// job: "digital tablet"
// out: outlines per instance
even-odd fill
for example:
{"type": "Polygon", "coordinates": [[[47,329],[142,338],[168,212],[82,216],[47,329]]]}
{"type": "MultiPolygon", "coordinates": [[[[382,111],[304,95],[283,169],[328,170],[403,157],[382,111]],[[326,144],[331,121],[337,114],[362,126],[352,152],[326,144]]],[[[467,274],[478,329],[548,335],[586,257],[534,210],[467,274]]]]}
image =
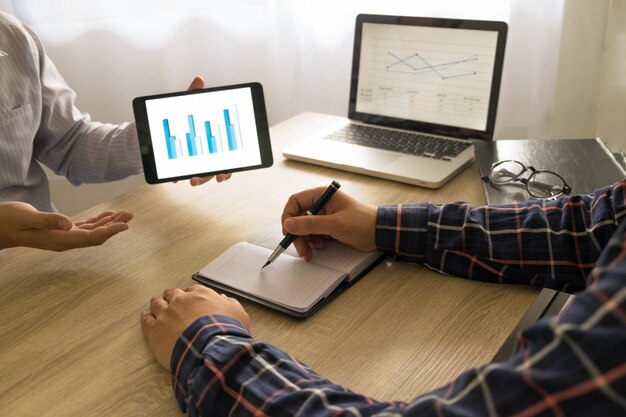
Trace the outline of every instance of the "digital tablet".
{"type": "Polygon", "coordinates": [[[151,184],[204,176],[269,167],[273,162],[268,124],[262,86],[258,83],[250,83],[140,97],[133,99],[133,106],[142,160],[146,181],[151,184]]]}

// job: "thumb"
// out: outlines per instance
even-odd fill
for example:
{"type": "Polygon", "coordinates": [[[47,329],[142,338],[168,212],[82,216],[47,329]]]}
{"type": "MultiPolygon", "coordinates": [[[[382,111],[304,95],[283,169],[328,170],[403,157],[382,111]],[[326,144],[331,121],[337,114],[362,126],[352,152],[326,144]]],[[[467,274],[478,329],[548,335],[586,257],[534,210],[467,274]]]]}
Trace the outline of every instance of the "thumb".
{"type": "Polygon", "coordinates": [[[57,213],[37,212],[33,212],[26,216],[22,219],[21,226],[24,228],[50,230],[70,230],[73,226],[72,221],[67,216],[57,213]]]}
{"type": "Polygon", "coordinates": [[[201,89],[204,88],[205,82],[204,84],[204,79],[200,76],[195,76],[193,80],[189,86],[188,89],[189,90],[201,89]]]}
{"type": "Polygon", "coordinates": [[[284,227],[287,232],[298,236],[311,235],[328,235],[332,236],[333,232],[336,232],[336,226],[332,215],[324,215],[314,216],[307,215],[305,216],[292,217],[284,220],[284,227]]]}

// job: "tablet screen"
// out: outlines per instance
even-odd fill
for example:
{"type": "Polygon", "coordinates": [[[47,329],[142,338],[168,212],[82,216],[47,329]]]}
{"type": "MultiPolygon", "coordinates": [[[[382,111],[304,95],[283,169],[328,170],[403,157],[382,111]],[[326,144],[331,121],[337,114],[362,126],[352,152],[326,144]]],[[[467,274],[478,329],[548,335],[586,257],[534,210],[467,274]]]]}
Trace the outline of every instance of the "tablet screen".
{"type": "Polygon", "coordinates": [[[212,174],[264,167],[271,165],[271,150],[269,150],[269,165],[268,161],[269,137],[261,87],[258,83],[248,84],[136,98],[133,102],[146,179],[151,183],[168,181],[195,176],[207,176],[212,174]]]}

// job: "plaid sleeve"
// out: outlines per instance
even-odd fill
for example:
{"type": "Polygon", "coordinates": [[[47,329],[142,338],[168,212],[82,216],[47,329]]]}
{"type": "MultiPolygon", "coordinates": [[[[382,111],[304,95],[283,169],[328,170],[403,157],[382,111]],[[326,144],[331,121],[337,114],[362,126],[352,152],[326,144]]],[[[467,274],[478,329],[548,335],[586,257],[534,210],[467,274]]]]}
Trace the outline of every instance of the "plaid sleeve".
{"type": "Polygon", "coordinates": [[[171,360],[171,369],[175,394],[180,408],[191,416],[267,416],[328,415],[345,409],[350,415],[353,410],[358,415],[358,409],[364,406],[372,412],[385,409],[390,403],[377,403],[342,386],[323,378],[290,355],[271,345],[254,340],[239,322],[224,316],[206,316],[200,318],[190,325],[176,343],[171,360]]]}
{"type": "Polygon", "coordinates": [[[624,215],[624,189],[626,185],[625,181],[597,190],[593,196],[579,195],[552,201],[534,200],[515,205],[473,207],[465,203],[453,203],[442,205],[427,203],[378,207],[376,242],[380,249],[406,260],[423,263],[436,270],[449,274],[483,281],[533,284],[573,292],[585,288],[585,279],[595,264],[602,250],[615,230],[619,219],[624,215]]]}
{"type": "MultiPolygon", "coordinates": [[[[182,409],[188,411],[190,416],[308,416],[312,417],[351,416],[479,417],[490,416],[538,417],[542,416],[585,417],[591,416],[622,417],[626,414],[626,278],[626,221],[609,244],[590,275],[590,285],[580,293],[562,316],[543,320],[528,327],[518,336],[517,350],[506,362],[490,364],[467,371],[445,387],[420,395],[410,402],[380,402],[354,392],[317,374],[288,354],[271,345],[254,340],[237,321],[221,316],[208,316],[200,318],[187,329],[177,343],[171,362],[175,392],[182,409]]],[[[398,332],[404,325],[399,318],[398,332]]],[[[369,366],[366,362],[354,366],[369,366]]]]}
{"type": "MultiPolygon", "coordinates": [[[[380,208],[377,238],[378,246],[410,260],[421,260],[428,263],[440,258],[445,273],[450,255],[473,260],[473,273],[481,273],[479,262],[489,262],[501,268],[502,282],[510,269],[536,268],[531,259],[548,261],[548,270],[554,269],[559,273],[588,268],[587,286],[561,316],[540,321],[526,328],[519,334],[516,352],[506,362],[489,364],[465,372],[447,386],[419,396],[410,402],[381,402],[354,392],[319,375],[287,353],[269,344],[254,340],[240,323],[223,316],[205,316],[193,323],[177,341],[171,360],[174,390],[182,410],[192,415],[233,416],[417,416],[423,417],[542,416],[583,417],[590,416],[617,417],[626,415],[626,253],[626,221],[615,232],[617,223],[624,214],[623,183],[597,191],[592,197],[574,197],[549,203],[533,202],[523,205],[504,207],[502,212],[493,207],[472,208],[463,204],[439,206],[428,204],[420,205],[380,208]],[[579,266],[575,268],[562,262],[570,259],[581,265],[580,259],[589,248],[595,248],[602,255],[593,257],[594,267],[579,266]],[[542,249],[541,242],[553,251],[546,257],[531,257],[542,249]],[[545,238],[536,243],[532,231],[537,228],[545,238]],[[481,239],[492,244],[486,249],[480,247],[481,239]],[[613,231],[613,238],[605,237],[613,231]]],[[[453,265],[468,266],[457,260],[453,265]]]]}

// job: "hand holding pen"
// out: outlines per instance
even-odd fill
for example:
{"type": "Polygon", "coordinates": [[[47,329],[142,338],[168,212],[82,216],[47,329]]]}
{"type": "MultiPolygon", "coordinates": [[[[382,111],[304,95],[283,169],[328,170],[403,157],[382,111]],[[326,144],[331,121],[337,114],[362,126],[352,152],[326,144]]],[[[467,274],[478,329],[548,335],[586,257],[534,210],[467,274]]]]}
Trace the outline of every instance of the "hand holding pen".
{"type": "MultiPolygon", "coordinates": [[[[321,196],[306,212],[308,216],[317,214],[328,201],[341,186],[337,181],[333,181],[321,196]]],[[[295,234],[288,233],[278,245],[261,269],[274,262],[282,252],[286,250],[297,237],[295,234]]]]}

